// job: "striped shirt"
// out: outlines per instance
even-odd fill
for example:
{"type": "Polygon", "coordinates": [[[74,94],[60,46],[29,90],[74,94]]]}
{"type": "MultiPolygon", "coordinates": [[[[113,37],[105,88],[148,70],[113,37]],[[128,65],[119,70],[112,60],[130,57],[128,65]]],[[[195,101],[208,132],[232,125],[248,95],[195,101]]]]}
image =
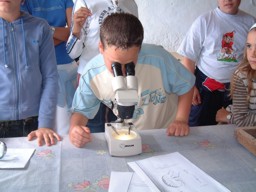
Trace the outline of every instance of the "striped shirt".
{"type": "Polygon", "coordinates": [[[232,114],[231,123],[238,125],[239,127],[246,126],[255,126],[256,124],[256,80],[253,80],[253,82],[252,89],[248,97],[248,85],[247,74],[238,70],[234,73],[233,77],[233,81],[235,88],[233,94],[233,110],[232,114]]]}

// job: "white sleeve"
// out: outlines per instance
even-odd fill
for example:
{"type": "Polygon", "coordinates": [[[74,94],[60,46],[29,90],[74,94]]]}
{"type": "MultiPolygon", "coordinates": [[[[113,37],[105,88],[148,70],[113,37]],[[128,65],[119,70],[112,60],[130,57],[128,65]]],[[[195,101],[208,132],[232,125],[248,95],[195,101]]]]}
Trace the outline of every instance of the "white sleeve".
{"type": "Polygon", "coordinates": [[[184,38],[177,51],[179,54],[188,58],[195,62],[197,61],[200,55],[203,48],[204,41],[206,32],[204,18],[201,16],[196,19],[191,26],[184,38]]]}
{"type": "Polygon", "coordinates": [[[72,34],[70,34],[69,38],[66,45],[66,50],[69,55],[72,59],[76,59],[76,58],[80,57],[83,51],[84,45],[84,40],[85,36],[83,34],[84,38],[82,38],[82,34],[80,39],[79,39],[72,34]]]}
{"type": "MultiPolygon", "coordinates": [[[[69,55],[72,59],[76,59],[76,58],[80,57],[83,51],[84,46],[84,42],[86,37],[84,30],[82,28],[80,38],[78,38],[72,34],[73,26],[72,26],[70,35],[67,42],[66,46],[66,50],[69,55]]],[[[80,8],[83,7],[87,7],[87,6],[84,0],[76,0],[74,4],[72,15],[72,24],[73,22],[73,16],[76,11],[80,8]]],[[[85,24],[83,25],[86,25],[86,21],[85,24]]]]}

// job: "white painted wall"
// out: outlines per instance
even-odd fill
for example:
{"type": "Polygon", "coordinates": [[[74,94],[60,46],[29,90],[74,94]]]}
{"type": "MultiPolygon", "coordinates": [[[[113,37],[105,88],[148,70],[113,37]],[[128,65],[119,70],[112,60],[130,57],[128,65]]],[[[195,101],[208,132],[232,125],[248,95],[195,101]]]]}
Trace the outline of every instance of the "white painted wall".
{"type": "MultiPolygon", "coordinates": [[[[161,45],[169,51],[174,52],[176,51],[183,38],[194,19],[201,14],[215,8],[217,5],[217,0],[135,0],[138,6],[139,12],[139,17],[144,27],[145,32],[145,36],[144,43],[152,43],[161,45]]],[[[239,8],[245,11],[256,17],[256,0],[242,0],[239,8]]]]}

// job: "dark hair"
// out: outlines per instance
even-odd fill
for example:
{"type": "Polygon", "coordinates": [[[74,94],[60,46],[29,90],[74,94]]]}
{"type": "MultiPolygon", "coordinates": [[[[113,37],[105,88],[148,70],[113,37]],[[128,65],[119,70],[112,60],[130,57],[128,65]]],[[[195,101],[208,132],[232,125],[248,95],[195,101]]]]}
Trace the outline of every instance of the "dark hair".
{"type": "Polygon", "coordinates": [[[142,43],[144,35],[143,27],[141,23],[138,18],[131,14],[127,13],[114,13],[106,17],[100,28],[100,39],[102,43],[104,48],[107,46],[115,46],[116,48],[127,49],[133,46],[137,46],[140,47],[142,43]]]}

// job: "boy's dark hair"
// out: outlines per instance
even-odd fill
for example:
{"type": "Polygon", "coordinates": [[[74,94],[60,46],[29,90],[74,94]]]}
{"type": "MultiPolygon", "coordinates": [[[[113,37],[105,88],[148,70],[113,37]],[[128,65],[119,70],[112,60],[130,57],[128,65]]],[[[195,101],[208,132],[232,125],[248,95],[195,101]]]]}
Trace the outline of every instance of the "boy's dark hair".
{"type": "Polygon", "coordinates": [[[127,49],[133,46],[135,46],[140,47],[142,43],[144,35],[143,27],[141,23],[138,18],[131,14],[125,13],[114,13],[106,17],[100,28],[100,39],[102,43],[104,48],[107,46],[115,46],[116,48],[127,49]]]}

